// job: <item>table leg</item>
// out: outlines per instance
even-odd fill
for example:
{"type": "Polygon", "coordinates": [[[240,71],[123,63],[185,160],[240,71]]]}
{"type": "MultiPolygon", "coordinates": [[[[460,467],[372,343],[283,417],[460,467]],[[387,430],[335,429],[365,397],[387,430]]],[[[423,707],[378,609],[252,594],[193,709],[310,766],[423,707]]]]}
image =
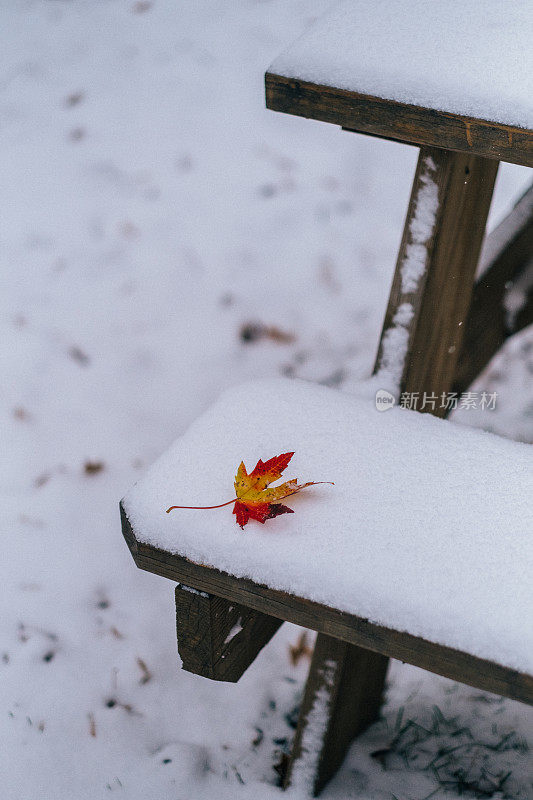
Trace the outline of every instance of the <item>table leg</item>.
{"type": "Polygon", "coordinates": [[[316,795],[335,773],[342,762],[348,748],[355,737],[378,718],[389,659],[384,656],[346,643],[320,633],[317,638],[308,680],[303,698],[291,756],[284,782],[285,787],[291,785],[305,789],[308,794],[316,795]]]}
{"type": "Polygon", "coordinates": [[[484,369],[495,354],[503,345],[507,339],[533,323],[533,289],[532,274],[533,244],[533,184],[497,228],[491,232],[484,244],[479,268],[465,327],[461,352],[457,363],[453,389],[459,393],[464,392],[484,369]],[[523,291],[523,303],[515,312],[510,314],[504,302],[509,284],[523,291]]]}
{"type": "Polygon", "coordinates": [[[462,342],[481,247],[499,162],[476,156],[431,148],[421,148],[406,221],[381,337],[375,372],[389,390],[399,398],[402,393],[418,394],[416,409],[444,417],[447,409],[440,406],[442,395],[451,389],[462,342]],[[423,407],[424,392],[429,397],[435,395],[437,399],[434,405],[429,402],[423,407]]]}

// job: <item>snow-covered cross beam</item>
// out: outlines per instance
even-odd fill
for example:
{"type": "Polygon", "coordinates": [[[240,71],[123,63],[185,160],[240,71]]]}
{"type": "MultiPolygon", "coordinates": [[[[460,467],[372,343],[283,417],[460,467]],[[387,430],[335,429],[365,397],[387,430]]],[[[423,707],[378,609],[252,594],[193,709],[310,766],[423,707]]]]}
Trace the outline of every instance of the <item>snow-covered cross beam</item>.
{"type": "Polygon", "coordinates": [[[466,390],[487,365],[506,340],[533,323],[533,185],[531,185],[500,224],[488,235],[482,249],[478,272],[466,321],[461,352],[457,363],[453,388],[459,394],[466,390]]]}

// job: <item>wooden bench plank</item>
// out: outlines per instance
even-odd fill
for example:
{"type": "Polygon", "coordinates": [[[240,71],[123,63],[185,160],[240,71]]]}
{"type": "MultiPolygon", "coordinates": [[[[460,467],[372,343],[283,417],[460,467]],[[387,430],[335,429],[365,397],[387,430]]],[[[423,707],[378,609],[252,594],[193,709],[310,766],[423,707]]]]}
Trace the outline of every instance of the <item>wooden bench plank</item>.
{"type": "Polygon", "coordinates": [[[175,591],[178,647],[184,670],[218,681],[237,682],[259,653],[281,626],[282,621],[223,598],[178,583],[175,591]]]}
{"type": "Polygon", "coordinates": [[[399,631],[377,625],[357,616],[257,584],[250,580],[236,578],[213,568],[191,562],[182,557],[137,541],[126,514],[121,505],[122,530],[136,564],[140,568],[253,609],[274,617],[297,624],[359,646],[400,660],[480,689],[512,698],[533,705],[533,677],[493,662],[399,631]]]}
{"type": "Polygon", "coordinates": [[[526,129],[403,103],[324,85],[282,76],[268,71],[265,76],[266,104],[269,109],[276,111],[332,123],[355,132],[373,135],[409,144],[440,148],[533,167],[533,131],[526,129]]]}

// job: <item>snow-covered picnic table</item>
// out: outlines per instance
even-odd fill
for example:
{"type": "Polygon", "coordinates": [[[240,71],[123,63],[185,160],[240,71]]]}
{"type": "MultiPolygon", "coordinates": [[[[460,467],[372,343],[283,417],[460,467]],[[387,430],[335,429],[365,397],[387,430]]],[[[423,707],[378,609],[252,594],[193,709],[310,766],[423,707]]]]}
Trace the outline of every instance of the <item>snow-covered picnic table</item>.
{"type": "Polygon", "coordinates": [[[508,0],[503,4],[495,0],[453,0],[442,3],[429,0],[344,0],[335,5],[274,61],[269,71],[283,76],[404,103],[524,128],[533,128],[533,20],[530,0],[508,0]]]}
{"type": "MultiPolygon", "coordinates": [[[[285,381],[253,384],[232,390],[201,418],[123,501],[122,529],[137,566],[176,581],[178,647],[185,669],[218,680],[237,681],[284,619],[318,631],[297,725],[282,783],[287,788],[304,772],[306,790],[317,794],[337,771],[353,738],[378,718],[390,656],[490,692],[533,703],[531,547],[533,477],[530,449],[397,408],[382,414],[367,400],[285,381]],[[315,486],[291,499],[295,511],[240,533],[228,508],[182,509],[168,518],[166,507],[230,505],[235,471],[242,458],[250,471],[256,461],[296,451],[291,466],[300,481],[335,481],[335,486],[315,486]]],[[[276,61],[265,76],[267,108],[335,124],[347,130],[421,146],[371,386],[390,392],[389,399],[415,395],[434,398],[430,414],[445,418],[450,409],[438,400],[471,383],[511,331],[501,320],[505,287],[527,268],[529,225],[526,219],[476,276],[499,161],[533,166],[533,114],[528,80],[518,76],[531,58],[528,30],[532,13],[525,4],[433,3],[358,0],[339,4],[276,61]]]]}
{"type": "Polygon", "coordinates": [[[533,595],[531,580],[533,568],[533,448],[398,407],[380,414],[371,400],[300,382],[281,379],[248,383],[224,393],[156,463],[124,498],[124,507],[138,540],[192,561],[362,617],[521,671],[533,673],[533,595]],[[287,500],[295,513],[270,520],[264,525],[251,521],[242,533],[229,507],[212,510],[181,510],[165,514],[171,504],[212,505],[233,497],[233,477],[242,458],[250,471],[257,461],[290,450],[296,452],[286,473],[301,480],[332,480],[336,485],[315,486],[287,500]]]}
{"type": "Polygon", "coordinates": [[[510,0],[506,3],[451,0],[445,3],[410,0],[400,3],[390,0],[345,0],[329,10],[275,60],[266,75],[267,105],[271,109],[342,125],[346,129],[410,143],[466,152],[499,160],[533,166],[533,17],[529,0],[510,0]]]}

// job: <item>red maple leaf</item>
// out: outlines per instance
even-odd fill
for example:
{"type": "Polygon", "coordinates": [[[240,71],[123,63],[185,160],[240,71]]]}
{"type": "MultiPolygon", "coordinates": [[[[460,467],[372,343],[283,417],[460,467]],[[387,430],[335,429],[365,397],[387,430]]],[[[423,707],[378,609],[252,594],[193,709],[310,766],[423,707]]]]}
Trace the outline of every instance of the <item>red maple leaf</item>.
{"type": "Polygon", "coordinates": [[[233,513],[237,523],[243,530],[250,518],[264,524],[267,520],[286,513],[294,513],[292,509],[279,502],[309,486],[324,482],[309,482],[299,485],[296,479],[291,479],[277,486],[271,487],[270,484],[279,479],[292,458],[294,452],[288,452],[272,458],[264,462],[260,458],[251,474],[247,473],[244,461],[239,465],[234,482],[236,498],[218,505],[205,507],[171,506],[166,513],[176,508],[201,508],[205,509],[218,508],[234,503],[233,513]]]}

